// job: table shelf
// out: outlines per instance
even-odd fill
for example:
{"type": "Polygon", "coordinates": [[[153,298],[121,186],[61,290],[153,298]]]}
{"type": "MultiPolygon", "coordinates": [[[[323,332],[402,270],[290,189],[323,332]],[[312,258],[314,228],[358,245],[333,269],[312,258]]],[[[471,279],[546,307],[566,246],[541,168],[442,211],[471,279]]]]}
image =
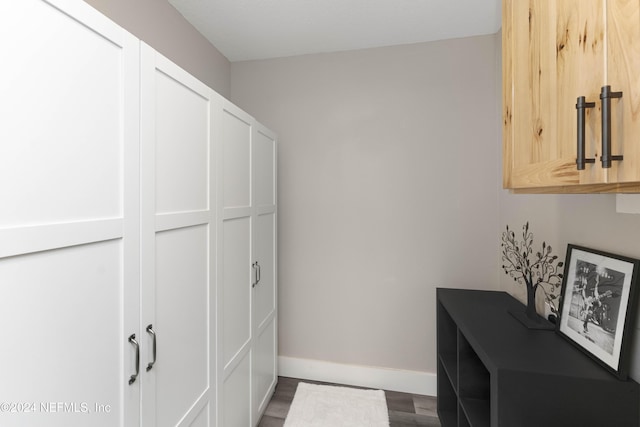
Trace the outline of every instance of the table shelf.
{"type": "Polygon", "coordinates": [[[640,386],[634,380],[620,381],[553,331],[529,330],[509,314],[507,310],[525,310],[522,304],[504,292],[449,289],[438,288],[437,293],[438,398],[438,412],[442,427],[565,427],[571,425],[586,427],[616,426],[621,427],[638,427],[640,423],[640,386]]]}

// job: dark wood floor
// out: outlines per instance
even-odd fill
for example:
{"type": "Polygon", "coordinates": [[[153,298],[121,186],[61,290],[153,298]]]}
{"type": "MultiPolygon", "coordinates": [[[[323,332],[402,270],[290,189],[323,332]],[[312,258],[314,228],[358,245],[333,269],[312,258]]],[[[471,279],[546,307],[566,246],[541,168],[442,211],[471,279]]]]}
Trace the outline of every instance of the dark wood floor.
{"type": "MultiPolygon", "coordinates": [[[[436,398],[433,397],[390,391],[385,391],[390,423],[390,427],[406,427],[411,426],[434,427],[440,427],[436,411],[436,398]]],[[[260,422],[258,427],[279,427],[283,426],[298,384],[300,381],[316,384],[339,385],[334,384],[283,377],[279,377],[275,392],[260,422]]]]}

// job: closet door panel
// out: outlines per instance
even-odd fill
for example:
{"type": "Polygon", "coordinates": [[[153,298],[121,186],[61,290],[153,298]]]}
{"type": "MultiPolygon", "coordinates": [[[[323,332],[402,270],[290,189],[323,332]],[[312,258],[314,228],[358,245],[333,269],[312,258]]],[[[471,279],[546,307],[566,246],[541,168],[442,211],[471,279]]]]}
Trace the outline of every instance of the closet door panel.
{"type": "Polygon", "coordinates": [[[3,326],[0,338],[3,344],[2,359],[2,386],[0,392],[0,402],[33,403],[27,411],[5,411],[0,415],[3,426],[86,426],[88,422],[93,426],[117,426],[124,416],[121,389],[135,369],[133,357],[123,360],[122,351],[126,344],[122,338],[121,314],[124,285],[122,274],[122,240],[104,242],[48,251],[8,258],[0,261],[0,275],[3,279],[0,285],[0,322],[3,326]],[[103,405],[104,411],[96,412],[96,405],[103,405]]]}
{"type": "Polygon", "coordinates": [[[216,132],[215,136],[217,156],[217,186],[218,238],[217,249],[218,281],[217,285],[218,307],[218,370],[219,388],[221,395],[217,420],[219,426],[250,426],[252,394],[251,390],[252,330],[252,287],[255,272],[253,255],[252,178],[252,148],[253,118],[227,101],[223,101],[215,113],[216,132]]]}
{"type": "Polygon", "coordinates": [[[277,264],[276,231],[277,227],[276,202],[276,141],[271,132],[259,124],[255,124],[252,145],[252,154],[254,174],[253,181],[255,191],[253,195],[254,245],[254,257],[258,267],[256,285],[253,289],[253,340],[252,385],[252,418],[255,425],[263,413],[274,389],[277,379],[277,286],[276,268],[277,264]]]}
{"type": "Polygon", "coordinates": [[[211,424],[210,413],[210,409],[208,404],[196,417],[188,426],[191,427],[208,427],[213,424],[211,424]]]}
{"type": "MultiPolygon", "coordinates": [[[[157,361],[144,376],[142,402],[144,424],[150,426],[190,426],[194,423],[208,423],[215,408],[215,395],[213,366],[215,318],[214,314],[213,269],[215,232],[214,213],[209,206],[213,198],[211,132],[213,92],[195,78],[148,46],[142,43],[141,55],[142,121],[141,139],[142,147],[141,169],[142,181],[141,195],[142,217],[142,329],[152,323],[157,339],[157,361]]],[[[153,359],[153,337],[145,332],[143,348],[146,364],[153,359]]]]}
{"type": "Polygon", "coordinates": [[[239,362],[233,373],[224,380],[222,402],[224,409],[222,422],[221,426],[250,427],[251,419],[251,364],[249,353],[247,353],[239,362]]]}
{"type": "Polygon", "coordinates": [[[209,341],[208,312],[209,314],[208,226],[196,226],[158,233],[156,240],[156,317],[154,326],[158,334],[158,362],[153,368],[157,370],[156,389],[156,418],[158,426],[175,426],[208,389],[209,371],[208,361],[209,341]]]}
{"type": "Polygon", "coordinates": [[[257,337],[253,353],[254,360],[253,367],[253,373],[254,405],[256,412],[253,419],[257,422],[259,416],[264,410],[268,404],[271,396],[270,392],[275,385],[277,378],[277,362],[276,358],[277,350],[277,336],[275,317],[270,322],[266,324],[261,332],[257,337]]]}
{"type": "Polygon", "coordinates": [[[276,203],[276,173],[275,169],[276,161],[276,144],[275,139],[263,132],[257,130],[253,144],[255,168],[255,202],[256,206],[274,206],[276,203]]]}
{"type": "MultiPolygon", "coordinates": [[[[0,117],[4,118],[0,131],[0,158],[5,159],[0,170],[0,200],[12,202],[3,204],[0,227],[120,217],[123,211],[122,194],[124,115],[128,67],[122,43],[134,43],[107,25],[102,33],[91,28],[77,18],[39,0],[0,3],[0,36],[4,66],[0,68],[0,117]]],[[[81,6],[78,13],[83,16],[85,12],[81,6]]]]}
{"type": "Polygon", "coordinates": [[[28,0],[0,3],[0,46],[5,66],[0,67],[0,182],[0,309],[2,352],[0,402],[34,402],[34,412],[0,413],[2,426],[139,426],[139,381],[128,383],[135,370],[135,349],[128,339],[133,333],[139,341],[139,41],[82,1],[28,0]]]}
{"type": "Polygon", "coordinates": [[[276,302],[275,273],[275,221],[276,217],[275,213],[257,215],[257,233],[258,237],[257,242],[257,257],[260,267],[260,279],[254,290],[254,309],[255,325],[259,330],[275,314],[276,302]]]}
{"type": "Polygon", "coordinates": [[[237,207],[248,207],[251,203],[251,126],[249,122],[250,118],[233,114],[237,112],[224,109],[222,115],[220,144],[222,144],[223,192],[222,202],[224,208],[237,207]]]}
{"type": "Polygon", "coordinates": [[[173,78],[156,69],[156,191],[156,213],[162,213],[204,210],[209,208],[209,109],[209,100],[173,78]]]}
{"type": "Polygon", "coordinates": [[[223,303],[222,314],[222,329],[223,363],[225,367],[232,361],[249,341],[251,337],[251,317],[250,313],[251,301],[251,222],[249,217],[224,220],[220,238],[223,240],[222,253],[218,254],[222,260],[222,291],[220,297],[223,303]]]}

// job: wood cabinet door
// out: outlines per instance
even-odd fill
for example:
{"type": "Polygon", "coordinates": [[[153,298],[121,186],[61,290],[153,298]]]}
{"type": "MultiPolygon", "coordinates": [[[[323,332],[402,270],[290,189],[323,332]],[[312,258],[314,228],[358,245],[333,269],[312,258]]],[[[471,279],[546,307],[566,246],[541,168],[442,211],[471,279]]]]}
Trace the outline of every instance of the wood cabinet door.
{"type": "Polygon", "coordinates": [[[503,150],[504,168],[503,183],[506,188],[522,188],[573,185],[603,182],[602,170],[598,163],[587,164],[585,171],[578,171],[576,164],[577,136],[576,101],[578,96],[585,96],[588,102],[596,102],[596,107],[586,112],[586,157],[595,158],[600,154],[599,94],[604,78],[605,59],[604,50],[605,23],[603,0],[566,0],[555,2],[540,0],[521,1],[505,0],[503,4],[503,150]]]}
{"type": "Polygon", "coordinates": [[[623,161],[613,161],[611,169],[606,171],[606,182],[619,183],[640,181],[640,0],[607,0],[607,56],[606,81],[611,87],[611,91],[622,91],[622,98],[611,100],[611,154],[616,155],[620,154],[624,156],[623,161]]]}
{"type": "Polygon", "coordinates": [[[135,358],[136,350],[129,337],[139,341],[139,103],[139,41],[82,1],[0,1],[0,49],[4,66],[0,67],[0,242],[0,381],[0,424],[5,427],[119,427],[139,425],[140,381],[129,382],[136,369],[135,358]]]}
{"type": "Polygon", "coordinates": [[[142,347],[142,426],[205,426],[215,425],[214,322],[215,237],[212,132],[213,91],[148,46],[142,43],[141,54],[141,173],[142,283],[141,343],[142,347]],[[154,358],[154,338],[157,352],[154,358]]]}

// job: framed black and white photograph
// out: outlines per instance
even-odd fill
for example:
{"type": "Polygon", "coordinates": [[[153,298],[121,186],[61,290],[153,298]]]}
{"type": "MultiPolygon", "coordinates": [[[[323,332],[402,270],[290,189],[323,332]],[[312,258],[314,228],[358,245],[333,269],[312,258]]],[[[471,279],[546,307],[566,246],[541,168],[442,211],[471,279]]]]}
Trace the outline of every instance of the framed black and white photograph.
{"type": "Polygon", "coordinates": [[[560,316],[556,331],[621,379],[626,379],[628,373],[630,342],[635,312],[638,271],[640,264],[639,260],[596,250],[568,244],[561,295],[560,316]]]}

